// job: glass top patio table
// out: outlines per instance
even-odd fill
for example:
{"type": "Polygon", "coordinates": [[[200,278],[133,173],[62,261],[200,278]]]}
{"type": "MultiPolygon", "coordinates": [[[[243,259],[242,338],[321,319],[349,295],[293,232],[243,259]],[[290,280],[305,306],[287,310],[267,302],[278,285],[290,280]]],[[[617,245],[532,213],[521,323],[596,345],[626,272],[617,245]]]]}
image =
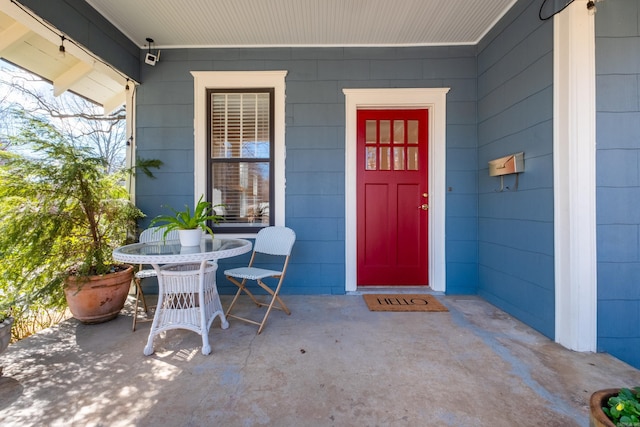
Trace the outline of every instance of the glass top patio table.
{"type": "Polygon", "coordinates": [[[221,239],[208,237],[202,238],[199,246],[182,246],[178,240],[131,244],[113,250],[113,260],[127,263],[152,265],[157,275],[159,292],[158,302],[147,342],[143,352],[147,356],[154,353],[153,343],[155,336],[169,329],[187,329],[202,335],[202,352],[205,356],[211,352],[208,336],[210,325],[216,317],[220,317],[222,330],[228,328],[229,324],[222,308],[217,290],[216,281],[217,260],[243,254],[252,250],[252,242],[242,239],[221,239]]]}
{"type": "Polygon", "coordinates": [[[202,239],[199,246],[182,246],[178,240],[172,240],[155,242],[130,244],[113,250],[113,256],[114,260],[127,263],[156,265],[161,264],[175,264],[208,261],[237,256],[250,251],[252,247],[251,241],[240,239],[222,239],[209,237],[202,239]]]}

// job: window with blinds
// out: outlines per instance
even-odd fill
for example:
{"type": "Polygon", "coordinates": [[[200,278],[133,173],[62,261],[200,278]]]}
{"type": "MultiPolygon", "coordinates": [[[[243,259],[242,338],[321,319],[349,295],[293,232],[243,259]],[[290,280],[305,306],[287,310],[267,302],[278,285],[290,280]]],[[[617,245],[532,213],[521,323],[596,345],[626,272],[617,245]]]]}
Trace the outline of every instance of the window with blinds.
{"type": "Polygon", "coordinates": [[[274,224],[273,199],[273,89],[222,90],[218,89],[211,89],[207,92],[209,103],[209,147],[208,192],[211,202],[216,206],[215,211],[224,217],[223,221],[211,228],[223,232],[254,232],[258,228],[274,224]]]}

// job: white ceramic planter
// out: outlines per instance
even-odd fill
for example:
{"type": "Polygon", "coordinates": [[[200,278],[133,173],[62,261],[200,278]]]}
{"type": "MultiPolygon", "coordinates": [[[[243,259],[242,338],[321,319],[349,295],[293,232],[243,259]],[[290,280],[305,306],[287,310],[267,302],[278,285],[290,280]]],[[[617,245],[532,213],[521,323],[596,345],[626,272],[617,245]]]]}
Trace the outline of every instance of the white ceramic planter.
{"type": "Polygon", "coordinates": [[[180,242],[182,246],[200,246],[200,241],[202,237],[202,230],[199,228],[195,229],[183,230],[178,230],[180,242]]]}

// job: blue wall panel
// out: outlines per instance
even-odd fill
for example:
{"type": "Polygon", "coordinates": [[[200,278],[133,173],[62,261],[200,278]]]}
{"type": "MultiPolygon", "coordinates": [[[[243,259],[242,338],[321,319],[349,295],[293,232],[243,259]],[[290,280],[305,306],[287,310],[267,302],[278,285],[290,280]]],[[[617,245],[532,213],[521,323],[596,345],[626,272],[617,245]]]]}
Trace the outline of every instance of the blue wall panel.
{"type": "MultiPolygon", "coordinates": [[[[475,47],[349,48],[199,49],[164,50],[161,60],[153,67],[144,66],[142,70],[143,83],[137,90],[138,156],[145,158],[159,158],[165,163],[153,180],[139,175],[137,186],[137,202],[149,219],[162,212],[162,205],[182,206],[193,201],[193,78],[189,71],[250,70],[286,70],[286,221],[298,235],[284,293],[344,294],[345,260],[345,189],[345,112],[343,88],[434,87],[451,86],[448,102],[447,128],[451,133],[451,142],[447,150],[448,218],[455,219],[456,229],[447,245],[451,274],[447,286],[451,293],[474,293],[477,285],[477,231],[476,66],[475,47]]],[[[239,259],[221,261],[219,272],[246,260],[239,259]]],[[[231,291],[222,284],[221,292],[231,291]]]]}
{"type": "Polygon", "coordinates": [[[640,367],[640,279],[640,90],[640,28],[640,0],[620,0],[615,2],[599,4],[596,16],[596,89],[597,191],[596,198],[598,281],[598,350],[607,352],[636,367],[640,367]]]}
{"type": "Polygon", "coordinates": [[[554,333],[553,199],[552,121],[553,45],[553,25],[538,19],[538,3],[521,1],[517,3],[479,45],[478,60],[478,231],[479,251],[478,294],[551,338],[554,333]],[[521,151],[525,153],[525,172],[516,179],[514,175],[504,177],[504,187],[499,177],[489,177],[487,161],[521,151]]]}

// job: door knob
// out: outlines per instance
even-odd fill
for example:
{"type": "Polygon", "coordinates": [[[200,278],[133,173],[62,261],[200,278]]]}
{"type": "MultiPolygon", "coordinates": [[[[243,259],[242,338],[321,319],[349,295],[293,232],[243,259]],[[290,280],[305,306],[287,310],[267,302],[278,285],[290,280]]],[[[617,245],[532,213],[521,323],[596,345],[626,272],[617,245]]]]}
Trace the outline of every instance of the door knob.
{"type": "Polygon", "coordinates": [[[417,207],[419,208],[417,209],[428,210],[429,207],[428,204],[423,204],[417,207]]]}

